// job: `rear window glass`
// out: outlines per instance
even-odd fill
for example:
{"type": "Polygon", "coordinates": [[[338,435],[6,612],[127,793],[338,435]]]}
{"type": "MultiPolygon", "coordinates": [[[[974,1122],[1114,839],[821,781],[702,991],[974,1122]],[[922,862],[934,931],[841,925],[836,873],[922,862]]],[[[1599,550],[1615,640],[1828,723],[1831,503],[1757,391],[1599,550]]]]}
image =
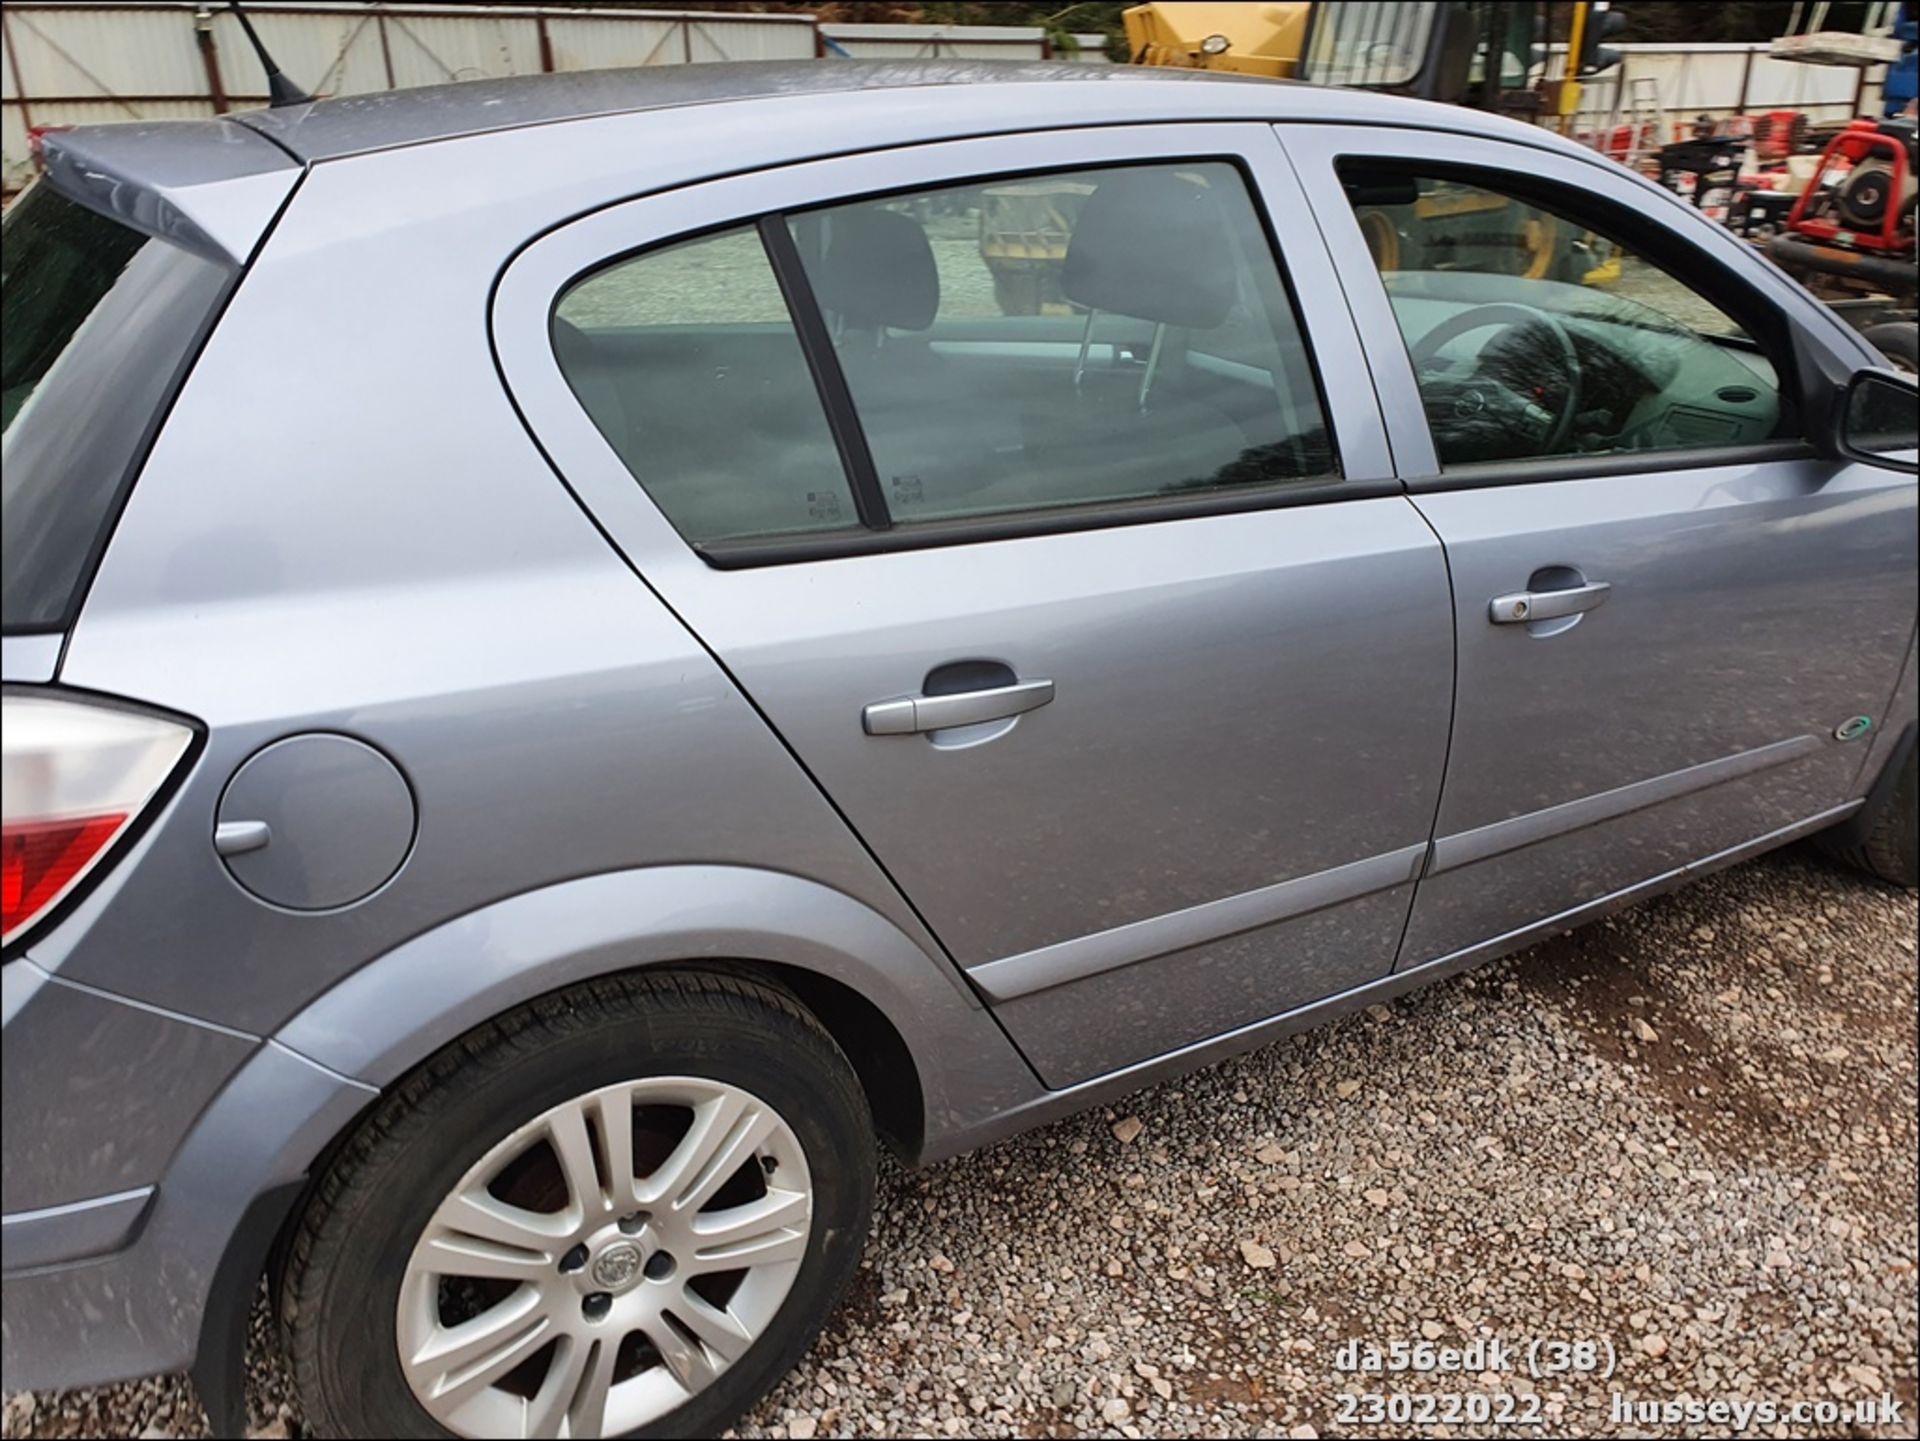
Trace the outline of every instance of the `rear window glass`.
{"type": "MultiPolygon", "coordinates": [[[[874,465],[880,524],[896,526],[1337,481],[1339,472],[1305,336],[1245,180],[1231,164],[1200,161],[1010,176],[798,213],[783,220],[815,310],[874,465]]],[[[605,265],[561,294],[551,323],[555,357],[575,394],[622,461],[676,527],[696,546],[860,531],[863,520],[777,275],[756,226],[703,235],[605,265]]]]}
{"type": "Polygon", "coordinates": [[[148,237],[36,183],[5,216],[0,263],[0,488],[5,524],[0,527],[0,623],[8,633],[58,629],[67,624],[117,509],[117,502],[146,450],[152,430],[232,272],[224,266],[148,237]]]}
{"type": "Polygon", "coordinates": [[[678,530],[695,544],[751,537],[843,530],[858,524],[853,498],[785,301],[755,228],[745,227],[698,238],[615,263],[574,284],[560,299],[553,320],[554,351],[569,384],[610,445],[678,530]]]}
{"type": "Polygon", "coordinates": [[[1244,179],[1226,162],[1181,163],[1048,173],[946,187],[795,215],[790,224],[872,454],[888,512],[896,525],[1131,501],[1202,496],[1230,489],[1320,484],[1336,478],[1333,450],[1304,336],[1244,179]]]}

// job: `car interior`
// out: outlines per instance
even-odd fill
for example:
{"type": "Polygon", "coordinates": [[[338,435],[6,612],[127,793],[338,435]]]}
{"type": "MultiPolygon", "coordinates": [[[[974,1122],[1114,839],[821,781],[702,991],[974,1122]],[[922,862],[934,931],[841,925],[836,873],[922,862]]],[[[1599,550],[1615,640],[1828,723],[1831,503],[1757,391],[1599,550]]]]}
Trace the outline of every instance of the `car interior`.
{"type": "MultiPolygon", "coordinates": [[[[789,222],[859,415],[895,523],[1182,495],[1214,487],[1326,481],[1336,468],[1304,341],[1242,179],[1226,164],[1083,171],[1084,193],[1043,301],[1007,308],[972,295],[951,303],[929,228],[939,229],[947,272],[990,292],[971,213],[983,207],[982,186],[805,213],[789,222]]],[[[678,325],[574,322],[563,299],[555,325],[556,354],[577,395],[624,461],[692,541],[853,526],[856,517],[793,329],[779,322],[678,325]]],[[[648,256],[623,262],[642,275],[648,256]]]]}
{"type": "Polygon", "coordinates": [[[1446,466],[1545,456],[1681,449],[1754,443],[1774,435],[1780,413],[1777,380],[1759,351],[1697,334],[1648,306],[1559,281],[1467,272],[1399,272],[1387,277],[1389,295],[1416,367],[1437,451],[1446,466]]]}
{"type": "MultiPolygon", "coordinates": [[[[892,521],[903,524],[1195,494],[1222,487],[1322,482],[1338,472],[1303,336],[1243,178],[1225,163],[1117,167],[1048,177],[1045,187],[979,183],[804,212],[787,221],[854,403],[892,521]],[[1021,270],[994,269],[995,208],[1039,189],[1049,198],[1044,241],[1026,233],[1021,270]]],[[[1778,379],[1764,354],[1716,310],[1633,258],[1579,275],[1588,259],[1524,257],[1528,236],[1582,234],[1530,207],[1447,180],[1368,179],[1368,222],[1393,226],[1395,260],[1381,272],[1413,361],[1442,465],[1743,445],[1775,436],[1784,422],[1778,379]],[[1695,325],[1659,306],[1663,294],[1693,301],[1695,325]]],[[[745,230],[615,262],[627,300],[576,318],[564,297],[555,320],[556,354],[577,394],[615,450],[685,536],[696,543],[856,528],[859,518],[812,379],[784,306],[745,298],[779,294],[758,239],[745,230]],[[757,270],[667,266],[727,237],[757,270]],[[712,301],[736,287],[738,318],[712,301]],[[702,318],[679,321],[675,301],[702,318]]]]}
{"type": "Polygon", "coordinates": [[[1345,168],[1341,170],[1413,361],[1438,455],[1445,467],[1543,457],[1743,445],[1774,437],[1791,417],[1783,414],[1779,377],[1761,349],[1704,297],[1615,244],[1558,216],[1459,180],[1345,168]]]}

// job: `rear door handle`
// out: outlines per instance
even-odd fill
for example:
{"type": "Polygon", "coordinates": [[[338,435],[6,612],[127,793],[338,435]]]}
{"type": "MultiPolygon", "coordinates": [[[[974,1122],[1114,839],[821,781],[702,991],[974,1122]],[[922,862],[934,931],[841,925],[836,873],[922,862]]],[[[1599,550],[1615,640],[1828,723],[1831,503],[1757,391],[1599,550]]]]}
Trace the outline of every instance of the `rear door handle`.
{"type": "Polygon", "coordinates": [[[1606,601],[1612,587],[1608,582],[1591,582],[1563,590],[1517,592],[1496,597],[1489,604],[1489,618],[1493,624],[1514,624],[1561,618],[1592,610],[1606,601]]]}
{"type": "Polygon", "coordinates": [[[863,727],[868,735],[896,735],[937,730],[1014,717],[1052,702],[1055,686],[1051,680],[1037,680],[999,687],[944,695],[912,697],[869,704],[862,710],[863,727]]]}

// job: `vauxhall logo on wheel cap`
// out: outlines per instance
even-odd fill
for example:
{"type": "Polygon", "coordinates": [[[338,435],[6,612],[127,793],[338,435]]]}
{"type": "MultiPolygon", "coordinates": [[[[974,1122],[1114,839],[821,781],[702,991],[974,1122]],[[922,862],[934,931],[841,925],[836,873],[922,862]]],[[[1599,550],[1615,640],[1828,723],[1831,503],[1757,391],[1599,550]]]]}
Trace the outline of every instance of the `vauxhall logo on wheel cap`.
{"type": "Polygon", "coordinates": [[[621,1242],[610,1246],[596,1257],[592,1263],[590,1273],[596,1283],[610,1290],[629,1284],[640,1272],[643,1259],[640,1249],[634,1244],[621,1242]]]}

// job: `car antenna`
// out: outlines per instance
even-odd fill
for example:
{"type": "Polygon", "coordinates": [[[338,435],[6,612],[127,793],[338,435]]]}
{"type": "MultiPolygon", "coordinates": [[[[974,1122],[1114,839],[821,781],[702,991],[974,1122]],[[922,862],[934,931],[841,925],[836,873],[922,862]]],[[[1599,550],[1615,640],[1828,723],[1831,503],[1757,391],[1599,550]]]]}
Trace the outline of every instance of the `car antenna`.
{"type": "Polygon", "coordinates": [[[298,87],[279,69],[259,37],[238,0],[229,0],[228,7],[238,20],[261,63],[266,74],[270,109],[310,103],[314,99],[298,87]]]}

